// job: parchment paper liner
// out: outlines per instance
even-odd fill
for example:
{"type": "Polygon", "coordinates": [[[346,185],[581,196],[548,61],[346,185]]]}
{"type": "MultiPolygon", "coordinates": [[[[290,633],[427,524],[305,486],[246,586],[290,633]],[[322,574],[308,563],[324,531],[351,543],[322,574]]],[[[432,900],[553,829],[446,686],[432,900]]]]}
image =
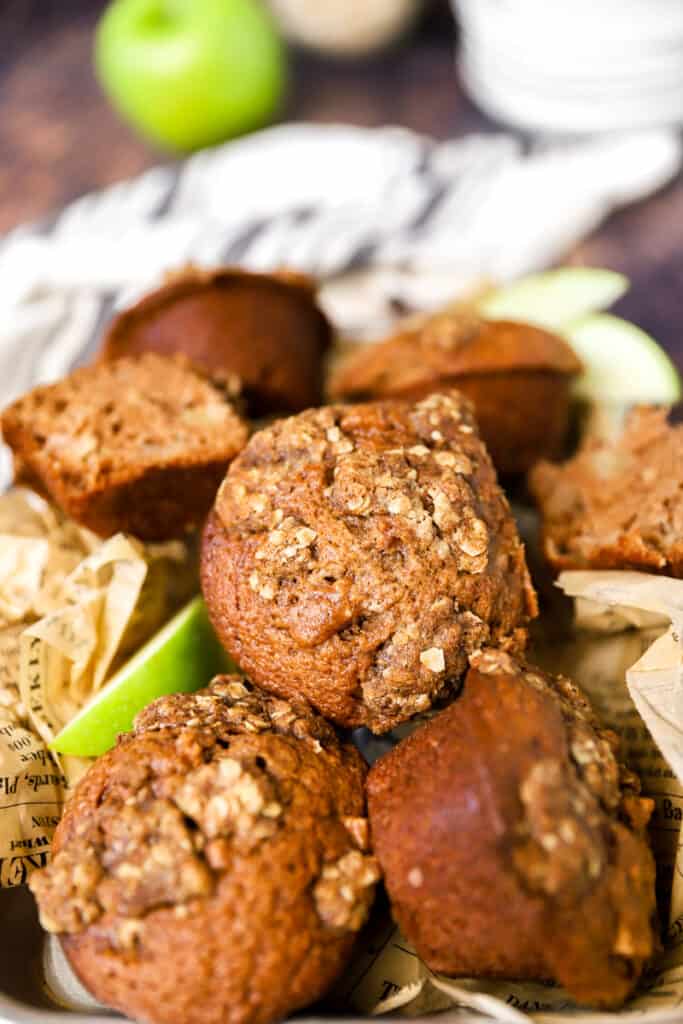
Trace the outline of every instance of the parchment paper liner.
{"type": "Polygon", "coordinates": [[[89,763],[77,758],[57,758],[45,745],[101,686],[116,667],[169,617],[175,606],[197,587],[194,559],[190,546],[183,542],[145,546],[121,534],[105,541],[65,519],[44,500],[27,490],[17,489],[0,496],[0,888],[23,884],[32,870],[45,864],[53,832],[71,786],[89,763]]]}

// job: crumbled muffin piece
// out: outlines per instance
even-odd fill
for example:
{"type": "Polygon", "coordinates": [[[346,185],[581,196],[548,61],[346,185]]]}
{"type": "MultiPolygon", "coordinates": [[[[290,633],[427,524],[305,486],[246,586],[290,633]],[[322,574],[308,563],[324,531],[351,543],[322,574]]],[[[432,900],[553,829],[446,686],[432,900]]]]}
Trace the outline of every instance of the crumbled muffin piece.
{"type": "Polygon", "coordinates": [[[588,440],[574,457],[564,464],[539,463],[530,474],[530,487],[541,511],[544,553],[555,569],[634,569],[683,577],[683,425],[668,426],[665,410],[640,408],[632,413],[620,438],[615,442],[588,440]]]}
{"type": "Polygon", "coordinates": [[[364,766],[355,748],[341,744],[332,728],[302,702],[290,704],[257,690],[238,676],[223,676],[199,693],[161,698],[139,715],[133,733],[120,738],[118,746],[96,762],[79,785],[56,832],[52,863],[30,879],[44,928],[61,936],[65,953],[84,984],[100,1000],[132,1017],[160,1024],[268,1024],[321,997],[342,970],[371,905],[379,868],[365,851],[364,766]]]}
{"type": "Polygon", "coordinates": [[[253,273],[231,267],[204,270],[189,266],[169,277],[166,283],[114,318],[103,339],[100,361],[152,351],[166,355],[182,352],[215,377],[237,376],[241,381],[250,413],[256,416],[285,411],[296,411],[321,402],[322,359],[332,337],[331,327],[315,300],[316,282],[303,275],[285,271],[268,274],[253,273]]]}
{"type": "Polygon", "coordinates": [[[645,835],[653,801],[639,797],[639,780],[617,760],[618,738],[600,725],[584,695],[568,680],[519,663],[503,651],[474,654],[461,697],[374,764],[368,779],[369,814],[373,839],[397,921],[430,969],[452,975],[558,981],[579,1002],[606,1008],[621,1005],[634,988],[646,962],[656,949],[654,863],[645,835]]]}
{"type": "Polygon", "coordinates": [[[151,354],[78,370],[54,384],[36,388],[7,408],[1,418],[3,437],[21,463],[23,476],[48,495],[73,519],[104,537],[121,530],[147,540],[161,540],[179,536],[202,523],[230,460],[246,444],[247,428],[222,390],[213,384],[182,357],[166,357],[151,354]]]}
{"type": "Polygon", "coordinates": [[[329,718],[345,726],[367,725],[376,732],[385,731],[454,693],[466,669],[468,654],[484,645],[523,647],[527,618],[535,613],[535,597],[528,578],[523,547],[484,446],[478,438],[470,404],[455,393],[431,396],[418,404],[392,402],[311,410],[258,432],[232,466],[220,490],[203,538],[202,585],[211,620],[226,648],[256,682],[285,697],[304,696],[329,718]]]}
{"type": "Polygon", "coordinates": [[[499,472],[522,473],[541,457],[553,457],[560,454],[569,423],[569,391],[572,378],[582,367],[569,345],[561,337],[528,323],[484,320],[470,310],[449,309],[421,319],[381,342],[367,345],[344,361],[329,382],[332,399],[352,401],[386,398],[416,399],[455,387],[474,403],[480,433],[499,472]]]}

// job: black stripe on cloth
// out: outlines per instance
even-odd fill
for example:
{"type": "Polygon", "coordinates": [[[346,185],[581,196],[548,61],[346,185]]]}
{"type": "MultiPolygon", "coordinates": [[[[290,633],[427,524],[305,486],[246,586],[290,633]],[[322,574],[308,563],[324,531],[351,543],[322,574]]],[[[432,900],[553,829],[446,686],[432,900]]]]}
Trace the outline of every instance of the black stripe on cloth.
{"type": "Polygon", "coordinates": [[[168,173],[168,187],[166,193],[152,212],[149,219],[153,221],[162,219],[172,211],[179,185],[185,165],[188,161],[184,161],[169,165],[166,169],[168,173]]]}
{"type": "Polygon", "coordinates": [[[94,325],[71,368],[73,369],[90,363],[98,350],[104,328],[111,320],[115,304],[116,292],[108,291],[100,294],[99,299],[100,305],[94,325]]]}

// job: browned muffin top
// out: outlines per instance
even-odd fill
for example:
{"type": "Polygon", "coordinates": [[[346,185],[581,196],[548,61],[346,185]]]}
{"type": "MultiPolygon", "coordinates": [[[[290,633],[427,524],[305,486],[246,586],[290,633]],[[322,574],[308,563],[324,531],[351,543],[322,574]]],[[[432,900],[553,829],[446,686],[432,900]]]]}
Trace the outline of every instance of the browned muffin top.
{"type": "Polygon", "coordinates": [[[557,335],[530,324],[507,321],[487,321],[470,311],[460,310],[442,312],[426,318],[414,326],[399,331],[382,342],[367,345],[342,364],[330,383],[332,397],[356,398],[365,395],[378,397],[413,393],[431,383],[444,382],[469,375],[496,374],[508,371],[541,370],[567,375],[577,374],[582,366],[570,346],[557,335]]]}
{"type": "Polygon", "coordinates": [[[213,623],[235,657],[261,683],[283,693],[302,693],[327,715],[346,725],[366,724],[380,732],[424,709],[463,675],[469,652],[485,644],[520,643],[527,616],[535,614],[535,600],[517,533],[485,448],[478,437],[470,405],[455,393],[432,396],[416,405],[394,402],[313,410],[275,424],[254,436],[221,485],[215,508],[219,528],[205,544],[203,563],[204,588],[213,623]],[[230,550],[224,557],[221,531],[230,550]]]}
{"type": "Polygon", "coordinates": [[[588,440],[574,458],[563,464],[540,463],[531,473],[530,486],[542,513],[544,550],[549,561],[557,568],[638,569],[683,576],[683,425],[673,427],[667,424],[665,410],[643,409],[635,410],[628,419],[622,436],[614,443],[588,440]]]}
{"type": "Polygon", "coordinates": [[[378,875],[374,861],[362,852],[368,838],[363,802],[363,765],[355,749],[341,745],[333,729],[303,703],[290,704],[261,693],[239,676],[221,676],[206,691],[160,698],[139,715],[133,733],[120,738],[118,746],[98,761],[77,788],[58,831],[51,865],[32,876],[31,887],[39,904],[42,924],[48,931],[76,935],[95,925],[97,937],[116,951],[144,952],[147,915],[171,907],[178,921],[208,912],[204,901],[220,901],[221,875],[238,872],[240,885],[246,884],[252,860],[256,874],[261,870],[269,843],[274,843],[271,885],[286,884],[280,850],[288,832],[311,835],[312,899],[322,926],[341,931],[356,931],[364,922],[378,875]],[[330,848],[337,853],[329,861],[318,843],[320,827],[331,829],[330,848]],[[342,851],[332,823],[340,822],[347,840],[342,851]]]}
{"type": "MultiPolygon", "coordinates": [[[[331,328],[321,309],[316,304],[317,281],[309,275],[285,268],[267,273],[258,273],[234,266],[203,268],[190,263],[178,269],[167,273],[163,284],[117,315],[111,323],[103,340],[100,358],[110,359],[140,351],[150,351],[143,346],[154,342],[153,334],[145,340],[138,332],[148,323],[151,328],[155,316],[185,299],[233,289],[252,288],[261,295],[261,301],[268,302],[268,292],[286,291],[311,308],[309,313],[318,326],[317,342],[321,352],[330,345],[331,328]]],[[[157,335],[156,342],[168,353],[179,350],[171,345],[170,340],[157,335]]],[[[220,349],[214,355],[219,363],[220,349]]],[[[187,339],[186,344],[191,346],[191,339],[187,339]]]]}
{"type": "Polygon", "coordinates": [[[285,270],[272,273],[256,273],[233,267],[203,269],[189,265],[168,276],[165,283],[117,315],[105,333],[99,355],[100,362],[150,351],[164,354],[183,353],[216,377],[237,374],[243,385],[243,394],[252,415],[265,415],[279,411],[295,411],[321,402],[322,356],[332,340],[332,328],[316,301],[317,284],[311,277],[285,270]]]}
{"type": "Polygon", "coordinates": [[[486,651],[472,657],[472,671],[480,676],[504,676],[517,680],[556,702],[561,713],[566,740],[567,763],[559,754],[541,757],[529,766],[520,783],[518,794],[522,810],[522,819],[517,826],[512,849],[512,863],[528,889],[562,900],[583,895],[607,868],[611,849],[605,835],[605,819],[622,820],[637,831],[642,831],[651,814],[652,801],[640,798],[640,782],[635,774],[618,761],[619,739],[613,731],[602,726],[585,696],[573,682],[561,675],[551,675],[531,667],[521,666],[504,652],[486,651]]]}
{"type": "Polygon", "coordinates": [[[139,713],[135,720],[135,734],[165,729],[198,728],[208,731],[219,743],[238,733],[255,734],[269,732],[293,737],[308,744],[317,752],[326,749],[334,754],[339,752],[339,740],[334,729],[303,700],[282,700],[252,685],[249,681],[239,676],[217,676],[207,691],[173,694],[154,701],[139,713]]]}

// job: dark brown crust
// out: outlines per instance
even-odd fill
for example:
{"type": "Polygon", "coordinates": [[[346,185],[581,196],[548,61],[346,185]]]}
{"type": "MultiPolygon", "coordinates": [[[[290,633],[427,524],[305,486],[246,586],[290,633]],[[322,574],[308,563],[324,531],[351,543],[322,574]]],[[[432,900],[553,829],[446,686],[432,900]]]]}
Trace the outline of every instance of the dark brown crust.
{"type": "Polygon", "coordinates": [[[530,489],[538,504],[542,519],[542,543],[545,556],[554,569],[620,569],[660,573],[680,578],[683,574],[683,426],[668,426],[666,409],[641,409],[633,412],[627,422],[623,435],[613,443],[588,439],[576,455],[564,464],[539,463],[529,476],[530,489]]]}
{"type": "Polygon", "coordinates": [[[48,493],[69,517],[102,537],[108,537],[120,531],[147,541],[157,541],[180,537],[202,525],[230,461],[222,459],[215,462],[148,470],[139,479],[109,485],[104,490],[81,496],[73,493],[58,478],[48,484],[48,493]]]}
{"type": "Polygon", "coordinates": [[[654,862],[644,836],[652,804],[638,796],[637,780],[615,761],[616,737],[599,726],[585,700],[568,681],[531,669],[524,671],[505,654],[489,652],[477,658],[467,677],[461,697],[379,760],[370,771],[367,788],[373,845],[384,873],[395,918],[430,968],[448,975],[556,980],[578,1001],[599,1007],[618,1007],[633,990],[646,960],[655,950],[654,862]]]}
{"type": "Polygon", "coordinates": [[[54,384],[34,389],[5,410],[1,417],[4,440],[12,448],[23,479],[31,480],[71,518],[104,538],[122,530],[145,540],[161,540],[180,536],[202,524],[230,460],[247,441],[247,427],[227,400],[182,357],[166,358],[150,355],[136,359],[119,360],[115,374],[107,367],[87,367],[54,384]],[[184,427],[186,441],[164,450],[164,430],[170,439],[180,423],[172,404],[164,422],[160,412],[162,429],[156,454],[152,455],[145,438],[145,416],[136,405],[133,390],[139,374],[141,392],[153,401],[173,400],[172,385],[165,395],[165,381],[188,382],[197,400],[190,411],[201,418],[206,400],[210,417],[206,424],[184,427]],[[106,407],[108,416],[115,417],[120,434],[114,435],[103,412],[106,407]],[[86,444],[88,449],[79,463],[78,447],[86,444]],[[150,381],[158,385],[156,398],[149,393],[150,381]],[[101,438],[108,440],[108,450],[103,452],[101,438]]]}
{"type": "Polygon", "coordinates": [[[503,474],[517,474],[526,472],[540,457],[549,458],[560,456],[568,432],[570,417],[570,377],[544,370],[528,370],[505,373],[483,373],[445,379],[437,384],[427,384],[402,397],[418,400],[434,392],[435,388],[456,388],[474,404],[480,434],[488,449],[496,468],[503,474]]]}
{"type": "Polygon", "coordinates": [[[315,283],[310,277],[285,271],[271,274],[257,274],[230,267],[209,270],[187,267],[112,320],[103,339],[99,357],[100,361],[148,351],[170,354],[181,351],[212,374],[236,374],[242,381],[250,413],[256,416],[285,411],[296,411],[319,403],[321,399],[322,357],[331,340],[331,326],[315,301],[315,283]]]}
{"type": "Polygon", "coordinates": [[[337,724],[383,732],[452,695],[467,667],[467,654],[483,645],[524,646],[526,622],[536,611],[521,544],[489,458],[476,433],[469,404],[456,394],[433,396],[419,404],[389,402],[314,410],[279,422],[255,435],[228,473],[204,532],[201,566],[203,591],[213,625],[226,648],[256,682],[283,696],[303,696],[337,724]]]}
{"type": "Polygon", "coordinates": [[[59,933],[68,959],[85,986],[100,1000],[134,1019],[164,1024],[269,1024],[322,997],[343,968],[368,908],[377,871],[373,859],[362,854],[357,839],[364,824],[363,763],[353,747],[340,744],[331,728],[303,705],[291,706],[253,690],[243,695],[244,682],[235,677],[219,677],[207,692],[161,699],[143,713],[133,734],[120,739],[118,747],[98,760],[78,786],[55,835],[52,864],[32,878],[44,926],[59,933]],[[224,764],[235,771],[217,790],[214,772],[224,764]]]}
{"type": "Polygon", "coordinates": [[[369,345],[346,361],[332,378],[329,389],[334,398],[348,400],[393,397],[418,399],[438,390],[456,387],[474,402],[481,434],[499,471],[507,473],[524,472],[539,458],[558,456],[567,432],[569,412],[569,387],[572,376],[580,371],[580,364],[570,347],[559,337],[533,325],[502,321],[486,321],[464,311],[439,314],[380,343],[369,345]]]}

